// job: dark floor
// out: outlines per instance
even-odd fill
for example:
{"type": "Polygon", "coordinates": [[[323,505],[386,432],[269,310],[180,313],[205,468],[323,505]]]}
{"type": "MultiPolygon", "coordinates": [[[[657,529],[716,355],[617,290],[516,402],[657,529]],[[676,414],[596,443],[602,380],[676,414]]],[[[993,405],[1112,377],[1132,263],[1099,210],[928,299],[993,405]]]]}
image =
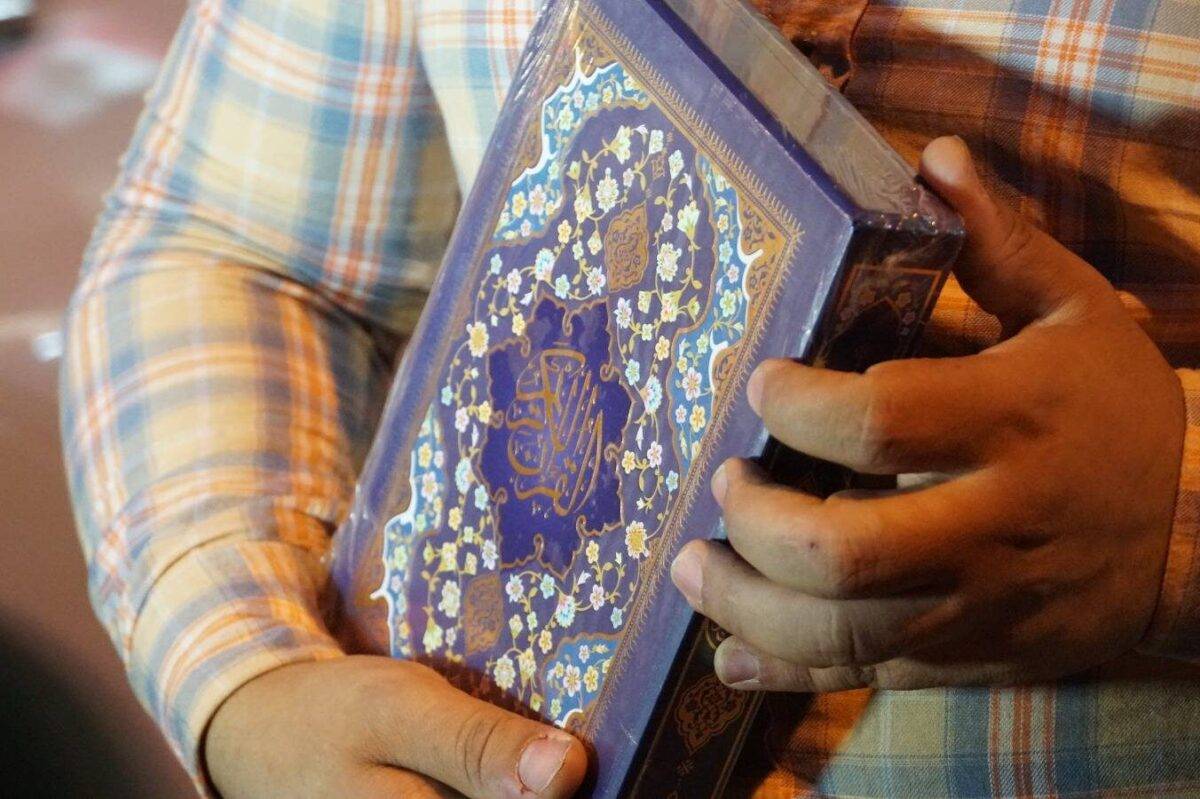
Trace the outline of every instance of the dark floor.
{"type": "Polygon", "coordinates": [[[20,42],[0,42],[0,510],[0,694],[4,718],[0,730],[6,788],[24,786],[11,796],[185,797],[192,793],[188,782],[127,687],[120,663],[87,604],[84,572],[67,503],[56,427],[55,384],[60,340],[56,332],[100,198],[111,181],[146,89],[185,4],[180,0],[41,0],[33,34],[20,42]],[[15,767],[41,772],[41,790],[10,771],[15,767]]]}

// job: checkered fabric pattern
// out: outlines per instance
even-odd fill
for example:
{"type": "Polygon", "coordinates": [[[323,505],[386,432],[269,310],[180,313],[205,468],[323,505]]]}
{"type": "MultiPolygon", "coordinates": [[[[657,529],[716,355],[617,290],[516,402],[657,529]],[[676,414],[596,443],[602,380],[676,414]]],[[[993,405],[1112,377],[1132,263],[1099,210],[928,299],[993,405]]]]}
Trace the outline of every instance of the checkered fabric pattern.
{"type": "MultiPolygon", "coordinates": [[[[342,655],[323,621],[329,539],[344,515],[404,336],[414,324],[454,222],[459,198],[472,181],[539,2],[535,0],[195,0],[186,15],[96,230],[69,314],[62,419],[69,475],[95,606],[125,661],[133,687],[203,788],[198,756],[203,730],[220,702],[244,682],[281,664],[342,655]]],[[[758,790],[762,796],[942,796],[951,797],[1192,796],[1200,794],[1200,698],[1190,662],[1200,659],[1200,381],[1195,371],[1200,336],[1200,4],[1189,0],[880,0],[866,3],[846,51],[853,57],[847,92],[898,149],[912,160],[933,136],[958,132],[973,146],[994,189],[1112,278],[1133,313],[1178,368],[1189,402],[1189,427],[1176,521],[1161,605],[1145,651],[1174,660],[1137,659],[1085,680],[1010,690],[956,690],[818,696],[802,720],[772,741],[779,767],[758,790]]],[[[929,346],[946,352],[984,346],[996,337],[995,325],[952,284],[938,308],[929,346]]]]}

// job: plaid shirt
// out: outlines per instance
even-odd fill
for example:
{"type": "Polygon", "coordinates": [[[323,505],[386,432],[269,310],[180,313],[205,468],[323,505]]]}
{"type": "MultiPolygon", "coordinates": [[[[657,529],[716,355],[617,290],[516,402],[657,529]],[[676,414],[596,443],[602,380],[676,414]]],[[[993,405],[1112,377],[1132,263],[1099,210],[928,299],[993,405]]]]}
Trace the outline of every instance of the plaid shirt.
{"type": "MultiPolygon", "coordinates": [[[[63,378],[63,424],[71,483],[95,607],[117,645],[136,691],[195,775],[201,734],[219,703],[244,682],[284,663],[342,655],[321,619],[330,536],[342,519],[405,333],[412,327],[454,221],[458,197],[473,179],[538,0],[196,0],[186,16],[93,238],[69,316],[69,350],[63,378]]],[[[1200,337],[1200,8],[1194,0],[855,0],[862,16],[831,15],[853,40],[847,93],[901,152],[912,160],[933,136],[956,131],[972,144],[995,190],[1107,274],[1179,371],[1189,402],[1189,427],[1176,519],[1161,603],[1144,650],[1175,660],[1131,660],[1085,680],[1015,689],[860,693],[816,697],[803,719],[766,742],[778,767],[759,789],[761,795],[1028,797],[1103,795],[1178,796],[1200,793],[1200,696],[1189,661],[1200,661],[1200,378],[1194,370],[1200,337]]],[[[995,340],[996,325],[951,284],[938,308],[929,346],[944,351],[977,348],[995,340]]],[[[818,35],[813,55],[840,50],[818,35]]]]}

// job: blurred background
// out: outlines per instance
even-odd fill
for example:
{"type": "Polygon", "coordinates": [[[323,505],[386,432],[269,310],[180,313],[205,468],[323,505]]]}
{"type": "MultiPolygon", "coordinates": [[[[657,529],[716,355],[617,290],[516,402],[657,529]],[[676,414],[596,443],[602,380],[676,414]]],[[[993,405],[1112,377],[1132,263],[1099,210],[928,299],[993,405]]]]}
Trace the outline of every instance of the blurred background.
{"type": "Polygon", "coordinates": [[[59,326],[102,195],[112,181],[142,101],[185,5],[181,0],[0,0],[0,510],[0,768],[6,797],[187,797],[195,794],[147,716],[133,698],[115,651],[88,607],[84,570],[67,501],[56,417],[56,378],[61,347],[59,326]]]}

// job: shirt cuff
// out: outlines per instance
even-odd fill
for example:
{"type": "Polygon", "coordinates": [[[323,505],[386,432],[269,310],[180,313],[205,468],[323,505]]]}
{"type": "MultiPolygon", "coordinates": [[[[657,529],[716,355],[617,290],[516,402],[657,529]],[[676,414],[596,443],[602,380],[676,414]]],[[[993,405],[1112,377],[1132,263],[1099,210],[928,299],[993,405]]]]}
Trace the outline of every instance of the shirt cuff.
{"type": "Polygon", "coordinates": [[[1200,660],[1200,371],[1181,369],[1178,373],[1182,383],[1186,406],[1186,427],[1179,488],[1162,589],[1157,609],[1141,649],[1148,654],[1187,660],[1200,660]]]}
{"type": "Polygon", "coordinates": [[[338,658],[344,653],[325,628],[316,602],[324,586],[316,584],[321,571],[310,554],[282,542],[242,541],[217,542],[191,551],[162,574],[148,594],[132,634],[129,669],[134,689],[166,735],[171,746],[203,796],[215,796],[203,763],[203,737],[218,708],[235,690],[256,677],[286,664],[338,658]]]}

